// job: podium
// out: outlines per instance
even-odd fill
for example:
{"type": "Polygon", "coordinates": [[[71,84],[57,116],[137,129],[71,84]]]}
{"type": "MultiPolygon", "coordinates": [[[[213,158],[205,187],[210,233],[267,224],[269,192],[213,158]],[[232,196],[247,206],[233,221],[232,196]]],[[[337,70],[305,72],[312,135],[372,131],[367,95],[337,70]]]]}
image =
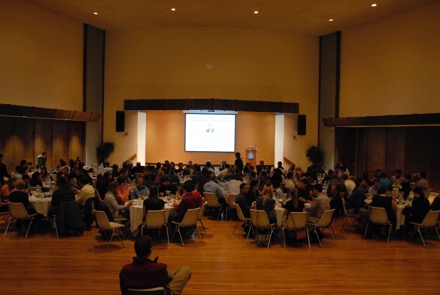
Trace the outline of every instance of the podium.
{"type": "Polygon", "coordinates": [[[257,152],[256,148],[252,146],[248,146],[246,149],[245,156],[246,154],[246,162],[249,162],[252,166],[256,167],[256,156],[257,152]]]}

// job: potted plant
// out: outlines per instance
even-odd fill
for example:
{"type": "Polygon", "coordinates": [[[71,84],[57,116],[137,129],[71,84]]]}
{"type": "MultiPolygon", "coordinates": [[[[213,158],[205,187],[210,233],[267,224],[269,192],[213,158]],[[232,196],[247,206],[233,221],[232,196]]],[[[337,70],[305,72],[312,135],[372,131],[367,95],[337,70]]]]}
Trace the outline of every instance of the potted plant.
{"type": "Polygon", "coordinates": [[[315,146],[312,146],[307,150],[306,155],[307,157],[313,165],[318,166],[322,166],[323,161],[324,157],[323,153],[319,148],[315,146]]]}
{"type": "Polygon", "coordinates": [[[115,144],[111,142],[102,142],[97,148],[96,153],[99,163],[105,164],[106,160],[114,150],[115,148],[115,144]]]}

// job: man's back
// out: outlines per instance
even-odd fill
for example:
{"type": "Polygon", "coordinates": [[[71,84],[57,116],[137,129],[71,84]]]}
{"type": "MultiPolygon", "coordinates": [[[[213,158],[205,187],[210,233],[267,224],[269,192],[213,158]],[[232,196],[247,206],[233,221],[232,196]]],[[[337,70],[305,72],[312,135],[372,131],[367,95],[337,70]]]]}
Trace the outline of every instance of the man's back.
{"type": "Polygon", "coordinates": [[[168,281],[168,276],[167,265],[162,263],[157,263],[147,258],[141,257],[133,257],[133,262],[124,266],[121,270],[119,275],[120,281],[120,286],[122,294],[126,294],[128,288],[138,289],[142,289],[158,287],[163,287],[167,289],[168,281]]]}

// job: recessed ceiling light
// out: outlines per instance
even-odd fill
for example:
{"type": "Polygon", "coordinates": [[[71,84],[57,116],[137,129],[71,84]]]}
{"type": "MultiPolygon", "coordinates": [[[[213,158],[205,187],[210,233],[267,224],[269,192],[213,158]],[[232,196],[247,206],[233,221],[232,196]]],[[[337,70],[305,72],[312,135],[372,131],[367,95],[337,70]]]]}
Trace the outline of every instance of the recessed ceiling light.
{"type": "Polygon", "coordinates": [[[329,22],[333,22],[335,20],[331,18],[330,20],[329,18],[329,22]]]}
{"type": "Polygon", "coordinates": [[[176,12],[176,8],[171,8],[170,10],[174,12],[175,10],[176,12]]]}
{"type": "Polygon", "coordinates": [[[375,3],[371,4],[371,7],[376,7],[377,5],[378,4],[375,3]]]}
{"type": "Polygon", "coordinates": [[[93,12],[94,15],[98,15],[98,12],[93,12]]]}
{"type": "Polygon", "coordinates": [[[257,10],[256,10],[252,13],[257,14],[260,12],[257,10]]]}

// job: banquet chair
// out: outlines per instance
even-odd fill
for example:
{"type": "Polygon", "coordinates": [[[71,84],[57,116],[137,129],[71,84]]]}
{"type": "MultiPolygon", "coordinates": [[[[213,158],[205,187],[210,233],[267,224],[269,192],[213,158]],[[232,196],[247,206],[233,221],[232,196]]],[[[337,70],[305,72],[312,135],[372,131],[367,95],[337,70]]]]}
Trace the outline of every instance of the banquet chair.
{"type": "Polygon", "coordinates": [[[342,198],[342,206],[343,212],[345,216],[345,219],[343,224],[341,228],[341,231],[343,231],[347,223],[351,223],[354,225],[358,224],[357,223],[356,218],[356,214],[352,213],[349,213],[346,208],[346,202],[344,198],[342,198]]]}
{"type": "Polygon", "coordinates": [[[370,224],[370,223],[375,224],[380,226],[384,226],[388,227],[387,243],[389,241],[393,226],[391,222],[388,219],[388,217],[385,208],[379,207],[370,207],[370,210],[367,224],[364,233],[364,240],[366,237],[367,231],[370,224]]]}
{"type": "Polygon", "coordinates": [[[439,240],[440,240],[440,236],[437,228],[438,218],[439,220],[440,211],[429,211],[426,215],[424,219],[421,223],[410,222],[410,224],[415,225],[415,231],[417,231],[420,237],[424,247],[426,244],[421,231],[420,229],[423,228],[427,229],[428,228],[434,228],[435,231],[439,240]]]}
{"type": "Polygon", "coordinates": [[[36,229],[35,216],[36,218],[37,214],[31,214],[29,215],[23,203],[18,203],[10,202],[9,205],[9,211],[10,215],[7,226],[4,235],[5,237],[7,233],[10,226],[10,224],[13,219],[16,221],[20,220],[21,221],[29,221],[25,237],[27,237],[29,232],[29,229],[33,223],[36,229]]]}
{"type": "Polygon", "coordinates": [[[220,217],[222,212],[224,212],[226,207],[224,205],[220,204],[217,197],[215,193],[209,192],[204,192],[204,198],[207,203],[206,206],[208,209],[213,208],[218,208],[217,220],[219,220],[220,217]]]}
{"type": "Polygon", "coordinates": [[[165,295],[167,294],[165,289],[162,287],[154,287],[156,288],[140,289],[128,289],[126,293],[124,294],[131,295],[139,295],[143,294],[152,295],[165,295]]]}
{"type": "Polygon", "coordinates": [[[225,209],[225,216],[226,216],[225,220],[228,220],[228,211],[234,210],[236,208],[233,205],[235,202],[237,195],[229,194],[228,198],[227,207],[225,209]]]}
{"type": "Polygon", "coordinates": [[[309,249],[310,247],[310,241],[309,232],[307,227],[307,223],[308,213],[306,212],[291,212],[288,217],[283,227],[282,231],[284,247],[286,247],[285,236],[285,230],[290,231],[296,231],[296,232],[305,230],[308,242],[309,249]]]}
{"type": "Polygon", "coordinates": [[[189,209],[186,212],[181,222],[172,221],[172,223],[176,226],[173,233],[171,240],[173,240],[176,232],[178,232],[182,243],[183,246],[184,244],[183,237],[180,229],[183,228],[195,228],[199,235],[201,239],[202,237],[199,230],[197,226],[198,216],[199,216],[200,206],[199,208],[189,209]]]}
{"type": "Polygon", "coordinates": [[[169,234],[166,216],[166,211],[164,210],[148,210],[146,215],[145,220],[141,227],[141,234],[143,237],[144,233],[144,228],[149,229],[158,229],[159,233],[159,239],[160,237],[160,232],[163,227],[165,227],[167,236],[167,241],[169,245],[169,234]]]}
{"type": "Polygon", "coordinates": [[[277,223],[270,223],[267,214],[265,210],[260,210],[250,209],[251,221],[252,226],[249,228],[246,240],[246,244],[249,237],[251,229],[254,228],[254,232],[256,233],[260,230],[268,230],[269,234],[265,235],[267,236],[267,247],[269,247],[270,243],[276,224],[277,223]]]}
{"type": "MultiPolygon", "coordinates": [[[[245,228],[249,226],[250,224],[251,218],[246,218],[243,213],[239,205],[234,202],[233,205],[237,212],[238,218],[236,226],[234,227],[233,234],[235,233],[236,229],[242,221],[243,222],[244,222],[245,227],[243,229],[244,232],[245,228]]],[[[239,237],[240,239],[241,235],[241,233],[239,237]]]]}
{"type": "Polygon", "coordinates": [[[205,233],[206,233],[206,229],[204,225],[202,220],[204,213],[207,202],[204,202],[200,208],[199,214],[198,216],[198,220],[201,224],[205,233]]]}
{"type": "Polygon", "coordinates": [[[107,243],[107,251],[109,248],[110,244],[112,240],[115,235],[119,237],[123,248],[124,246],[121,235],[122,234],[118,231],[125,226],[124,225],[114,222],[110,222],[107,217],[107,216],[104,211],[99,211],[95,210],[92,212],[94,212],[97,228],[98,226],[98,230],[96,234],[97,237],[100,230],[103,237],[104,237],[107,243]]]}
{"type": "Polygon", "coordinates": [[[322,234],[327,227],[330,231],[332,235],[333,239],[335,239],[334,232],[331,225],[332,224],[333,216],[335,212],[335,208],[330,210],[325,210],[320,219],[316,222],[310,221],[312,222],[308,222],[310,229],[314,232],[320,246],[322,246],[317,230],[321,230],[322,228],[322,234]]]}

